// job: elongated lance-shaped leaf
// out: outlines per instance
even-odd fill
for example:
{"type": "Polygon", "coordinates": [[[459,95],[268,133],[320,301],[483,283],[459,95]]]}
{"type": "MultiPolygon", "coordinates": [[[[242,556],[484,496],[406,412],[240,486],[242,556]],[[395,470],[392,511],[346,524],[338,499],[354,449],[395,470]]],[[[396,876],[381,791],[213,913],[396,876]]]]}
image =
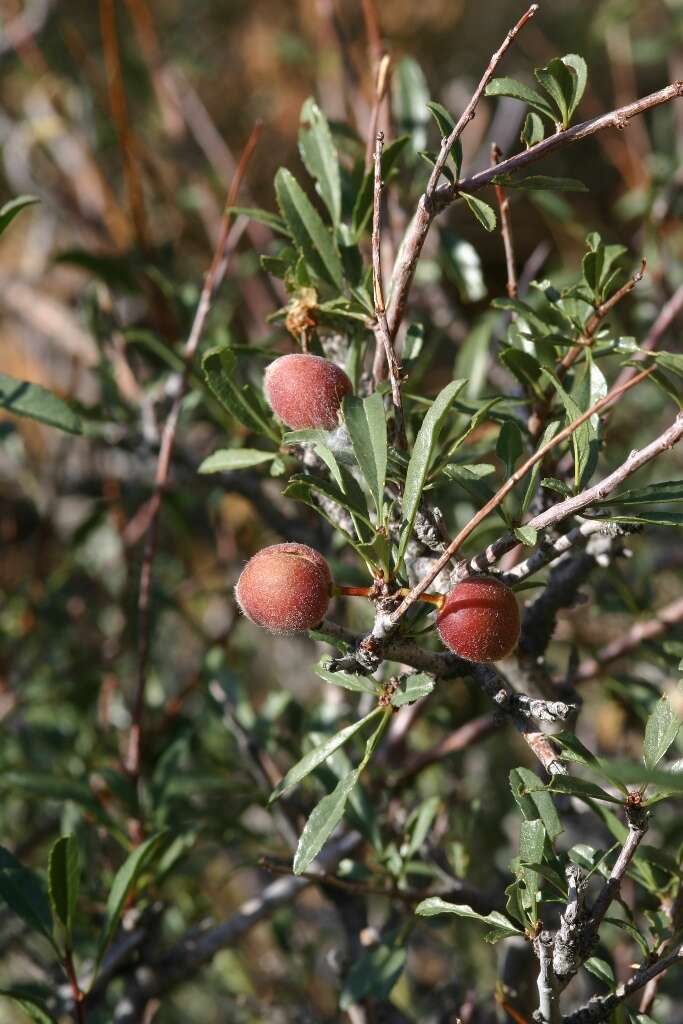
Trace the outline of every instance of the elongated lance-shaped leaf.
{"type": "Polygon", "coordinates": [[[159,853],[167,833],[161,832],[151,837],[134,850],[119,869],[114,878],[107,900],[105,920],[101,930],[96,959],[97,968],[117,928],[127,900],[141,876],[151,865],[159,853]]]}
{"type": "Polygon", "coordinates": [[[461,197],[475,217],[484,229],[490,232],[496,229],[497,219],[494,209],[487,203],[475,196],[467,193],[462,193],[461,197]]]}
{"type": "Polygon", "coordinates": [[[80,860],[77,839],[72,835],[60,837],[53,846],[50,853],[48,865],[48,892],[53,911],[64,927],[69,945],[71,941],[76,904],[78,896],[80,880],[80,860]]]}
{"type": "Polygon", "coordinates": [[[335,227],[339,224],[341,216],[341,182],[338,155],[326,117],[312,98],[308,98],[304,103],[301,110],[298,143],[300,155],[307,170],[316,181],[318,191],[329,212],[335,227]]]}
{"type": "Polygon", "coordinates": [[[344,744],[369,721],[375,718],[381,709],[375,708],[368,715],[356,722],[346,727],[312,750],[297,762],[287,773],[273,791],[270,798],[270,803],[289,792],[317,767],[321,764],[336,750],[344,744]]]}
{"type": "Polygon", "coordinates": [[[406,474],[403,502],[403,515],[404,523],[399,542],[397,561],[399,566],[404,556],[406,548],[411,536],[414,521],[428,475],[434,461],[437,442],[454,400],[467,381],[461,379],[453,381],[444,388],[435,399],[423,420],[413,446],[406,474]]]}
{"type": "Polygon", "coordinates": [[[643,757],[646,767],[653,768],[660,762],[676,739],[682,723],[680,717],[666,694],[656,704],[654,710],[647,720],[644,740],[643,757]]]}
{"type": "Polygon", "coordinates": [[[350,435],[356,457],[373,499],[377,513],[377,525],[382,527],[384,516],[384,489],[387,465],[387,430],[383,398],[376,392],[364,399],[351,396],[344,398],[343,408],[346,425],[350,435]]]}
{"type": "Polygon", "coordinates": [[[23,209],[40,201],[38,198],[30,195],[21,195],[9,201],[0,208],[0,236],[12,221],[23,209]]]}
{"type": "Polygon", "coordinates": [[[381,712],[381,719],[377,727],[367,740],[365,752],[361,762],[357,768],[349,772],[342,778],[333,791],[322,799],[316,806],[309,817],[299,840],[293,863],[294,874],[300,874],[308,868],[332,834],[343,817],[348,799],[362,772],[372,757],[391,715],[390,708],[377,708],[374,712],[381,712]]]}
{"type": "Polygon", "coordinates": [[[266,452],[248,448],[240,449],[222,449],[215,452],[204,460],[197,469],[199,473],[206,474],[250,468],[257,465],[269,462],[278,457],[278,452],[266,452]]]}
{"type": "Polygon", "coordinates": [[[42,881],[34,872],[23,866],[5,847],[0,847],[0,899],[4,900],[11,910],[21,918],[29,928],[39,932],[54,946],[52,931],[52,918],[48,898],[42,881]]]}
{"type": "Polygon", "coordinates": [[[0,374],[0,407],[18,416],[29,418],[72,434],[83,434],[84,426],[82,419],[67,403],[52,392],[39,385],[11,377],[5,374],[0,374]]]}
{"type": "Polygon", "coordinates": [[[307,265],[317,277],[340,290],[343,290],[343,272],[340,254],[332,235],[294,177],[288,170],[281,168],[277,173],[275,180],[276,195],[281,212],[293,237],[295,245],[302,255],[307,265]]]}
{"type": "MultiPolygon", "coordinates": [[[[578,490],[591,457],[591,446],[595,439],[595,428],[591,426],[590,421],[584,421],[572,434],[572,444],[574,455],[574,486],[578,490]]],[[[542,373],[546,375],[560,398],[565,409],[568,424],[575,421],[582,415],[583,411],[577,404],[573,397],[567,393],[555,375],[544,367],[542,367],[542,373]]]]}
{"type": "Polygon", "coordinates": [[[518,81],[508,77],[499,77],[492,80],[486,87],[485,96],[505,96],[513,98],[525,103],[538,113],[544,115],[554,122],[556,121],[556,114],[549,102],[542,94],[518,81]]]}
{"type": "Polygon", "coordinates": [[[494,911],[487,915],[483,915],[473,910],[469,905],[452,904],[439,897],[429,897],[419,903],[415,909],[415,913],[420,916],[433,916],[446,913],[453,914],[465,918],[469,918],[505,931],[508,935],[520,934],[521,930],[511,921],[501,913],[494,911]]]}
{"type": "Polygon", "coordinates": [[[35,1024],[56,1024],[55,1018],[50,1014],[41,1001],[32,994],[17,988],[13,989],[0,989],[0,996],[13,1001],[35,1024]]]}
{"type": "Polygon", "coordinates": [[[237,361],[234,352],[227,346],[220,346],[208,350],[202,359],[202,367],[208,387],[223,407],[238,421],[250,429],[267,436],[279,444],[280,436],[268,420],[253,389],[248,385],[241,385],[237,378],[237,361]]]}

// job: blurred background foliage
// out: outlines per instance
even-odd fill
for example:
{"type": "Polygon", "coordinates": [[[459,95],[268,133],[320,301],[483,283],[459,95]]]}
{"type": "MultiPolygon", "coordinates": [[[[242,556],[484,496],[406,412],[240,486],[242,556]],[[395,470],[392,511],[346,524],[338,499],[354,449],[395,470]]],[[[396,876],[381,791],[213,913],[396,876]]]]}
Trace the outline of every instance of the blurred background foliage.
{"type": "MultiPolygon", "coordinates": [[[[87,963],[112,874],[121,862],[128,818],[140,810],[121,765],[137,660],[136,608],[141,549],[171,366],[187,331],[217,234],[224,196],[239,153],[257,117],[265,127],[242,194],[243,205],[274,209],[273,176],[281,165],[302,177],[297,145],[299,111],[306,96],[316,95],[343,146],[345,121],[365,138],[371,99],[371,63],[362,5],[332,0],[194,0],[0,2],[1,195],[32,193],[41,199],[3,236],[0,248],[0,371],[45,385],[80,404],[89,422],[88,437],[73,437],[3,415],[0,421],[0,790],[2,843],[39,872],[59,831],[77,834],[86,870],[75,952],[87,963]],[[23,9],[36,17],[35,33],[28,31],[23,9]]],[[[250,553],[283,537],[327,543],[317,519],[280,498],[281,483],[260,470],[217,478],[197,477],[196,466],[217,446],[239,442],[243,427],[213,418],[191,398],[184,412],[155,571],[148,731],[143,753],[142,814],[149,832],[169,826],[177,839],[167,876],[156,877],[144,913],[156,914],[152,941],[169,945],[208,915],[224,919],[271,880],[258,858],[289,859],[252,759],[285,768],[300,755],[302,737],[348,714],[346,699],[323,693],[311,640],[267,637],[237,615],[230,586],[250,553]]],[[[570,196],[545,192],[511,197],[518,266],[562,284],[577,276],[589,229],[649,260],[646,278],[617,314],[622,333],[641,338],[683,279],[683,102],[553,155],[541,171],[581,178],[590,191],[570,196]]],[[[349,1020],[337,1004],[350,957],[335,891],[310,888],[169,994],[153,1018],[161,1023],[349,1020]]],[[[404,803],[387,811],[386,782],[399,776],[405,751],[422,750],[488,708],[480,694],[446,686],[387,765],[373,772],[367,788],[400,846],[412,811],[433,796],[439,809],[424,849],[449,877],[500,894],[518,827],[506,775],[528,755],[508,729],[424,772],[404,803]]],[[[527,79],[532,68],[565,51],[583,54],[591,73],[580,116],[591,117],[683,77],[683,4],[678,0],[548,0],[507,58],[503,73],[527,79]]],[[[499,234],[485,235],[459,206],[444,215],[421,262],[414,304],[430,335],[421,388],[432,396],[456,368],[486,378],[488,345],[502,330],[488,303],[505,292],[505,264],[499,234]]],[[[410,116],[401,101],[401,83],[456,112],[463,107],[495,47],[519,13],[518,3],[481,4],[464,0],[378,3],[382,37],[394,60],[395,101],[389,126],[434,134],[419,100],[410,116]]],[[[412,1021],[451,1021],[467,1002],[490,1001],[484,1020],[511,1020],[490,999],[496,977],[503,976],[522,1002],[531,977],[523,949],[502,967],[469,922],[416,931],[393,1000],[412,1021]]],[[[634,556],[594,575],[589,606],[564,611],[554,642],[560,670],[573,643],[584,653],[621,632],[625,623],[680,594],[681,545],[672,530],[630,541],[634,556]]],[[[638,665],[622,664],[585,691],[587,731],[597,752],[639,755],[644,717],[658,691],[669,685],[683,648],[681,628],[651,645],[638,665]]],[[[260,271],[257,254],[273,250],[269,231],[250,221],[211,317],[206,344],[226,340],[263,349],[250,370],[256,381],[264,353],[290,350],[282,327],[267,321],[284,299],[281,283],[260,271]]],[[[491,139],[507,152],[516,147],[523,113],[515,101],[483,101],[463,141],[468,169],[488,166],[491,139]]],[[[0,911],[2,980],[52,985],[43,947],[10,914],[0,911]]],[[[648,440],[662,424],[663,396],[649,385],[609,422],[615,457],[648,440]]],[[[407,159],[396,181],[399,226],[424,183],[426,167],[407,159]]],[[[680,979],[664,983],[662,1021],[681,1022],[680,979]]],[[[658,822],[663,850],[683,841],[681,817],[673,811],[658,822]]],[[[568,809],[574,840],[599,845],[593,820],[568,809]]],[[[627,970],[633,947],[615,930],[610,951],[618,972],[627,970]]],[[[365,938],[387,926],[386,907],[370,905],[365,938]]],[[[347,625],[360,629],[366,609],[346,602],[347,625]]],[[[655,473],[680,476],[680,457],[673,456],[655,473]]],[[[91,1020],[110,1021],[112,1004],[103,1004],[91,1020]]],[[[680,320],[666,347],[679,351],[680,320]]],[[[339,574],[350,581],[358,568],[346,561],[339,574]]],[[[3,1003],[1,1020],[23,1019],[3,1003]]],[[[447,510],[452,521],[469,514],[466,508],[447,510]]]]}

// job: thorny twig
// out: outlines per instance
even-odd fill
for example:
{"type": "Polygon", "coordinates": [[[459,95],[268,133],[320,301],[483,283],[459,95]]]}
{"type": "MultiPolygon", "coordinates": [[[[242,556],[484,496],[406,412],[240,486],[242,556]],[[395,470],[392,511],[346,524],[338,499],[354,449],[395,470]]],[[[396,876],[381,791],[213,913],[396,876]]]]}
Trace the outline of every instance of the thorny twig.
{"type": "Polygon", "coordinates": [[[653,979],[679,962],[683,959],[683,945],[678,945],[671,953],[642,968],[635,973],[625,982],[619,985],[612,994],[594,998],[584,1007],[562,1018],[562,1024],[601,1024],[607,1020],[615,1008],[631,995],[643,988],[653,979]]]}
{"type": "Polygon", "coordinates": [[[204,284],[190,332],[183,351],[184,370],[176,381],[175,396],[163,430],[155,478],[155,490],[150,503],[150,517],[143,555],[138,598],[139,639],[137,683],[132,712],[132,719],[126,757],[126,770],[135,779],[139,776],[142,722],[150,641],[150,608],[152,573],[158,538],[158,521],[163,495],[166,487],[181,408],[188,388],[194,357],[203,332],[215,293],[224,278],[231,253],[229,234],[231,220],[230,209],[234,204],[241,182],[263,127],[258,123],[253,130],[244,150],[230,188],[221,226],[220,236],[204,284]]]}

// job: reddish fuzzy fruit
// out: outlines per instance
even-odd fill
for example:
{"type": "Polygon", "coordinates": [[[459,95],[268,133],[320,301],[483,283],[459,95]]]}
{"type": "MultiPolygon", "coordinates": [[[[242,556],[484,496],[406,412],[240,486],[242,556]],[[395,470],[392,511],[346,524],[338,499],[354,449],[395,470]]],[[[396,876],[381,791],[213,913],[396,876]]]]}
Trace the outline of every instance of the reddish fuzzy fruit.
{"type": "Polygon", "coordinates": [[[242,573],[235,588],[236,597],[241,610],[250,620],[274,633],[305,631],[321,622],[325,615],[332,591],[332,578],[327,562],[319,553],[307,545],[296,543],[284,543],[264,548],[249,560],[242,573]]]}
{"type": "Polygon", "coordinates": [[[459,582],[449,594],[437,618],[437,628],[443,644],[459,656],[467,660],[482,663],[493,662],[508,656],[518,643],[520,629],[520,616],[517,601],[512,590],[497,579],[490,577],[476,577],[459,582]]]}
{"type": "Polygon", "coordinates": [[[333,430],[339,423],[339,412],[343,398],[352,393],[352,384],[345,372],[329,360],[314,355],[298,353],[282,356],[269,365],[265,374],[265,393],[271,408],[287,426],[293,429],[318,428],[333,430]]]}

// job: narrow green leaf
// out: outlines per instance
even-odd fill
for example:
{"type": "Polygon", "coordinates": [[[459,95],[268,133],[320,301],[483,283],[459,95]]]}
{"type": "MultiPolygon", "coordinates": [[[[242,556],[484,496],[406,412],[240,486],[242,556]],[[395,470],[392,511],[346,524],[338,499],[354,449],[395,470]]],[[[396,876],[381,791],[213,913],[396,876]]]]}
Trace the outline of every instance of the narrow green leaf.
{"type": "Polygon", "coordinates": [[[0,407],[16,415],[30,418],[72,434],[82,434],[84,430],[83,420],[67,403],[52,392],[38,385],[0,373],[0,407]]]}
{"type": "Polygon", "coordinates": [[[39,198],[29,195],[21,195],[9,201],[0,208],[0,236],[20,211],[29,206],[40,202],[39,198]]]}
{"type": "Polygon", "coordinates": [[[609,964],[604,960],[597,957],[590,957],[584,962],[583,967],[591,974],[611,987],[615,984],[615,978],[613,970],[609,964]]]}
{"type": "Polygon", "coordinates": [[[646,723],[644,740],[643,759],[647,768],[654,768],[660,762],[676,739],[682,723],[677,711],[673,707],[669,699],[665,694],[656,704],[653,712],[649,717],[646,723]]]}
{"type": "Polygon", "coordinates": [[[41,933],[54,945],[52,933],[52,919],[49,902],[42,882],[39,877],[19,862],[8,850],[0,846],[0,896],[7,904],[29,927],[41,933]]]}
{"type": "Polygon", "coordinates": [[[288,793],[297,785],[311,772],[322,763],[336,750],[344,744],[369,721],[375,718],[382,709],[376,708],[367,715],[356,722],[346,727],[309,752],[292,767],[272,792],[269,803],[288,793]]]}
{"type": "Polygon", "coordinates": [[[487,915],[479,914],[467,905],[459,905],[450,903],[439,897],[430,897],[420,902],[415,909],[415,913],[420,916],[433,916],[445,913],[453,914],[458,916],[475,920],[488,925],[493,925],[496,929],[500,929],[509,935],[520,934],[520,929],[501,913],[495,911],[487,915]]]}
{"type": "Polygon", "coordinates": [[[509,778],[512,794],[526,820],[541,819],[551,842],[563,831],[551,796],[547,791],[543,782],[529,769],[521,767],[511,771],[509,778]]]}
{"type": "MultiPolygon", "coordinates": [[[[574,455],[574,466],[575,470],[574,477],[576,490],[578,489],[591,457],[591,446],[594,440],[594,431],[589,421],[584,421],[572,434],[572,443],[574,455]]],[[[574,400],[565,390],[555,375],[544,367],[542,367],[542,372],[549,379],[561,400],[565,410],[568,424],[574,422],[581,416],[583,411],[579,407],[574,400]]]]}
{"type": "Polygon", "coordinates": [[[435,681],[433,677],[426,673],[420,673],[401,678],[397,691],[393,695],[391,701],[392,706],[397,707],[401,707],[413,703],[431,693],[435,685],[435,681]]]}
{"type": "Polygon", "coordinates": [[[563,64],[572,70],[574,77],[573,86],[569,106],[569,120],[571,120],[583,96],[587,81],[587,66],[585,61],[580,55],[574,54],[567,54],[561,58],[563,64]]]}
{"type": "Polygon", "coordinates": [[[500,175],[493,179],[493,182],[508,188],[527,190],[540,190],[575,192],[587,192],[589,188],[579,179],[541,175],[531,175],[520,178],[515,178],[510,175],[500,175]]]}
{"type": "Polygon", "coordinates": [[[596,502],[593,507],[605,507],[613,505],[619,508],[626,506],[664,502],[678,502],[683,501],[683,481],[674,480],[655,483],[641,488],[633,489],[617,493],[602,501],[596,502]]]}
{"type": "Polygon", "coordinates": [[[497,222],[496,214],[492,207],[484,201],[473,195],[464,192],[459,194],[470,210],[485,230],[490,232],[495,229],[497,222]]]}
{"type": "Polygon", "coordinates": [[[534,112],[529,112],[526,116],[520,138],[526,149],[528,149],[542,141],[545,135],[545,131],[543,122],[540,116],[534,112]]]}
{"type": "Polygon", "coordinates": [[[330,663],[327,655],[315,669],[316,674],[324,681],[333,685],[339,686],[353,692],[360,692],[377,696],[381,691],[381,684],[370,677],[339,671],[333,672],[324,666],[330,663]]]}
{"type": "Polygon", "coordinates": [[[298,143],[300,155],[307,170],[316,181],[318,190],[329,212],[335,227],[339,224],[341,216],[341,182],[338,156],[326,117],[312,98],[308,98],[304,103],[301,110],[298,143]]]}
{"type": "Polygon", "coordinates": [[[275,185],[278,204],[296,245],[310,269],[320,278],[340,290],[343,290],[343,271],[340,255],[332,235],[294,177],[288,170],[281,168],[276,174],[275,185]]]}
{"type": "Polygon", "coordinates": [[[198,468],[198,473],[207,474],[248,468],[271,461],[278,456],[276,452],[266,452],[248,448],[239,449],[224,449],[214,452],[203,461],[198,468]]]}
{"type": "Polygon", "coordinates": [[[341,779],[333,791],[321,800],[312,811],[301,834],[293,862],[293,872],[297,876],[306,870],[321,850],[342,819],[348,798],[359,777],[360,769],[354,769],[341,779]]]}
{"type": "Polygon", "coordinates": [[[496,454],[504,464],[506,476],[512,475],[517,462],[523,453],[523,440],[520,427],[513,420],[505,420],[502,425],[497,439],[496,454]]]}
{"type": "Polygon", "coordinates": [[[554,111],[546,99],[534,89],[508,77],[500,77],[492,80],[486,87],[485,96],[507,96],[522,101],[539,113],[545,115],[554,122],[556,119],[554,111]]]}
{"type": "Polygon", "coordinates": [[[262,209],[241,207],[230,207],[228,212],[235,216],[245,216],[269,228],[276,233],[291,239],[291,234],[282,218],[273,213],[262,209]]]}
{"type": "MultiPolygon", "coordinates": [[[[427,105],[434,118],[439,129],[440,135],[442,140],[449,137],[455,125],[452,117],[445,107],[441,104],[431,100],[427,105]]],[[[456,139],[450,150],[449,155],[453,159],[455,166],[455,178],[459,177],[462,163],[462,145],[460,139],[456,139]]]]}
{"type": "Polygon", "coordinates": [[[19,989],[0,989],[0,996],[11,1000],[19,1006],[35,1024],[56,1024],[56,1018],[52,1016],[40,1001],[34,996],[19,989]]]}
{"type": "Polygon", "coordinates": [[[364,998],[371,998],[374,1005],[379,1005],[388,999],[405,966],[407,954],[405,947],[395,947],[381,944],[370,949],[363,950],[353,962],[344,981],[339,1001],[340,1009],[344,1012],[364,998]]]}
{"type": "Polygon", "coordinates": [[[559,119],[565,129],[569,126],[572,105],[575,88],[575,81],[576,73],[563,63],[562,59],[554,58],[546,67],[535,69],[534,73],[536,78],[553,100],[559,113],[559,119]]]}
{"type": "Polygon", "coordinates": [[[50,851],[48,866],[48,893],[53,912],[63,925],[70,943],[72,933],[75,910],[80,885],[80,861],[77,841],[73,835],[59,837],[50,851]]]}
{"type": "Polygon", "coordinates": [[[571,776],[563,776],[555,775],[547,786],[548,792],[557,792],[584,798],[590,798],[617,804],[623,804],[623,800],[608,793],[592,782],[571,776]]]}
{"type": "MultiPolygon", "coordinates": [[[[374,170],[373,168],[365,175],[355,201],[352,213],[352,227],[355,239],[359,237],[365,229],[369,221],[372,210],[373,196],[374,170]]],[[[390,173],[410,139],[409,135],[403,135],[384,147],[381,160],[381,170],[382,180],[386,182],[390,173]]]]}
{"type": "Polygon", "coordinates": [[[447,385],[438,395],[423,419],[412,450],[406,474],[403,502],[403,517],[404,523],[399,542],[397,560],[400,564],[411,536],[414,521],[426,480],[433,463],[438,439],[456,397],[467,381],[457,380],[447,385]]]}
{"type": "Polygon", "coordinates": [[[346,397],[343,402],[344,417],[358,463],[370,490],[377,512],[378,525],[383,525],[384,501],[384,489],[387,465],[387,430],[383,399],[379,392],[375,392],[364,400],[353,396],[346,397]]]}
{"type": "Polygon", "coordinates": [[[424,149],[427,141],[427,130],[430,118],[425,107],[429,101],[429,90],[425,76],[420,66],[414,59],[407,57],[399,61],[392,76],[392,106],[399,133],[408,135],[413,153],[415,154],[424,149]]]}
{"type": "Polygon", "coordinates": [[[202,367],[207,385],[221,405],[238,421],[252,430],[270,437],[279,444],[280,436],[263,414],[258,398],[250,385],[241,385],[237,378],[237,362],[235,354],[229,346],[218,346],[207,351],[202,359],[202,367]]]}
{"type": "Polygon", "coordinates": [[[532,924],[536,924],[538,920],[538,902],[540,898],[540,885],[538,873],[525,865],[540,863],[543,856],[546,832],[541,819],[535,820],[526,820],[522,822],[520,833],[520,851],[519,855],[522,865],[522,875],[525,885],[525,889],[521,896],[523,902],[529,912],[532,924]]]}
{"type": "Polygon", "coordinates": [[[514,529],[514,535],[520,542],[526,546],[532,547],[537,543],[538,532],[535,528],[528,526],[519,526],[514,529]]]}
{"type": "Polygon", "coordinates": [[[149,838],[132,852],[116,873],[107,900],[105,915],[97,950],[96,966],[98,966],[117,928],[127,900],[142,875],[151,865],[157,855],[166,836],[164,831],[149,838]]]}

